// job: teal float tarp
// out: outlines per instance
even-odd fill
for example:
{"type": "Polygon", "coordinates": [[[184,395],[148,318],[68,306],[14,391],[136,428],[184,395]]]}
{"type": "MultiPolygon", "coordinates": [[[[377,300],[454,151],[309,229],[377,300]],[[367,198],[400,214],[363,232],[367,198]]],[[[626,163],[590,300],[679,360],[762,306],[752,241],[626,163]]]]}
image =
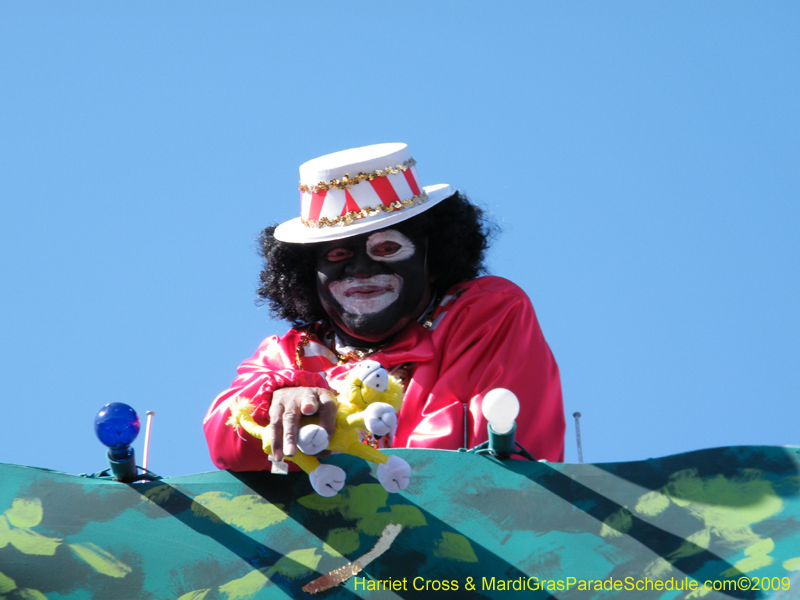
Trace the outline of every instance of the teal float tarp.
{"type": "Polygon", "coordinates": [[[305,475],[215,472],[129,485],[20,466],[0,464],[0,598],[95,599],[177,599],[184,600],[294,598],[312,597],[301,589],[324,574],[344,566],[371,551],[389,522],[404,526],[386,551],[344,584],[320,593],[315,598],[660,598],[800,598],[800,454],[796,448],[734,446],[630,463],[571,465],[499,460],[470,454],[423,450],[391,450],[411,463],[413,473],[410,487],[400,494],[387,494],[374,477],[374,467],[352,457],[340,455],[329,458],[348,472],[347,487],[334,499],[314,495],[305,475]],[[705,581],[724,590],[702,589],[705,581]]]}

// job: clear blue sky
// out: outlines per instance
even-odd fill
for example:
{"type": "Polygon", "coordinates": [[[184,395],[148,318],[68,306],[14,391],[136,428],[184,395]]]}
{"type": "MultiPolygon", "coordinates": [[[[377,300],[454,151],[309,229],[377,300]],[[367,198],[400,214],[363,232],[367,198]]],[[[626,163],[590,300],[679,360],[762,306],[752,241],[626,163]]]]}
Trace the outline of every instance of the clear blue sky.
{"type": "MultiPolygon", "coordinates": [[[[71,3],[19,1],[0,3],[0,388],[4,417],[0,422],[0,461],[80,473],[105,468],[104,450],[92,433],[93,416],[108,401],[122,401],[155,414],[150,468],[166,476],[212,470],[200,424],[206,409],[264,337],[287,329],[253,304],[259,268],[253,240],[263,226],[298,215],[297,168],[303,161],[339,149],[389,141],[408,142],[425,184],[452,183],[487,208],[504,230],[491,252],[491,269],[527,290],[561,369],[566,413],[580,412],[586,462],[637,460],[709,447],[744,444],[797,445],[800,390],[800,109],[800,5],[796,2],[406,2],[257,2],[71,3]]],[[[567,462],[576,462],[574,424],[568,417],[567,462]]]]}

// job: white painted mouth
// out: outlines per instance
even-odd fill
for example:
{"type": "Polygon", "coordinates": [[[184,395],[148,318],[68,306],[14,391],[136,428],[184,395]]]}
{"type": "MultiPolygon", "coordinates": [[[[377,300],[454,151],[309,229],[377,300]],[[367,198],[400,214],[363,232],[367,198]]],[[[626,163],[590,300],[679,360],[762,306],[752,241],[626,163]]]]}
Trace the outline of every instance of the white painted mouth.
{"type": "Polygon", "coordinates": [[[333,297],[342,307],[347,312],[358,315],[374,314],[383,310],[398,299],[402,286],[403,280],[399,275],[394,274],[390,275],[377,275],[366,278],[348,278],[330,283],[329,289],[333,297]]]}

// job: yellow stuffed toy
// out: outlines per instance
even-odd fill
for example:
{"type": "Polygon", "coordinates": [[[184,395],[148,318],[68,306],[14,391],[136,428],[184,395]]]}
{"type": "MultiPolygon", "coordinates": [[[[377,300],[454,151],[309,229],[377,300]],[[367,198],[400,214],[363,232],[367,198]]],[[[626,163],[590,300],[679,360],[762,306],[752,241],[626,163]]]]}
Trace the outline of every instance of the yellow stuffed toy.
{"type": "MultiPolygon", "coordinates": [[[[285,459],[295,463],[309,475],[311,485],[318,494],[328,497],[334,496],[344,486],[346,475],[342,469],[334,465],[320,463],[315,456],[325,449],[354,455],[377,464],[378,479],[386,490],[393,493],[401,491],[407,487],[411,471],[407,462],[396,456],[389,457],[361,441],[360,431],[367,431],[377,437],[393,433],[397,423],[397,414],[402,406],[403,388],[400,382],[392,376],[376,361],[366,360],[355,366],[349,374],[342,389],[338,393],[336,422],[334,435],[329,439],[326,431],[318,426],[318,416],[302,416],[298,439],[298,451],[296,455],[285,459]]],[[[230,408],[231,414],[226,424],[238,431],[240,427],[252,436],[262,440],[263,452],[271,455],[271,448],[266,433],[267,427],[258,425],[252,417],[253,406],[244,398],[232,402],[230,408]]]]}

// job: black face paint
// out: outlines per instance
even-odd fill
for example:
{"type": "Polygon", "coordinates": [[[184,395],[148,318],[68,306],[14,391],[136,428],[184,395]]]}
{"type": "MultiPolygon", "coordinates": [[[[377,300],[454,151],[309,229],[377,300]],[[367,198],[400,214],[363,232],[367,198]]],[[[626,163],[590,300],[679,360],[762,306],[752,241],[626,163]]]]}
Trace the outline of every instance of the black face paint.
{"type": "Polygon", "coordinates": [[[361,347],[375,346],[399,331],[412,320],[418,318],[430,302],[430,287],[427,270],[427,240],[414,239],[412,232],[402,233],[395,227],[348,238],[319,244],[316,253],[317,275],[317,291],[322,304],[341,338],[350,345],[361,347]]]}

